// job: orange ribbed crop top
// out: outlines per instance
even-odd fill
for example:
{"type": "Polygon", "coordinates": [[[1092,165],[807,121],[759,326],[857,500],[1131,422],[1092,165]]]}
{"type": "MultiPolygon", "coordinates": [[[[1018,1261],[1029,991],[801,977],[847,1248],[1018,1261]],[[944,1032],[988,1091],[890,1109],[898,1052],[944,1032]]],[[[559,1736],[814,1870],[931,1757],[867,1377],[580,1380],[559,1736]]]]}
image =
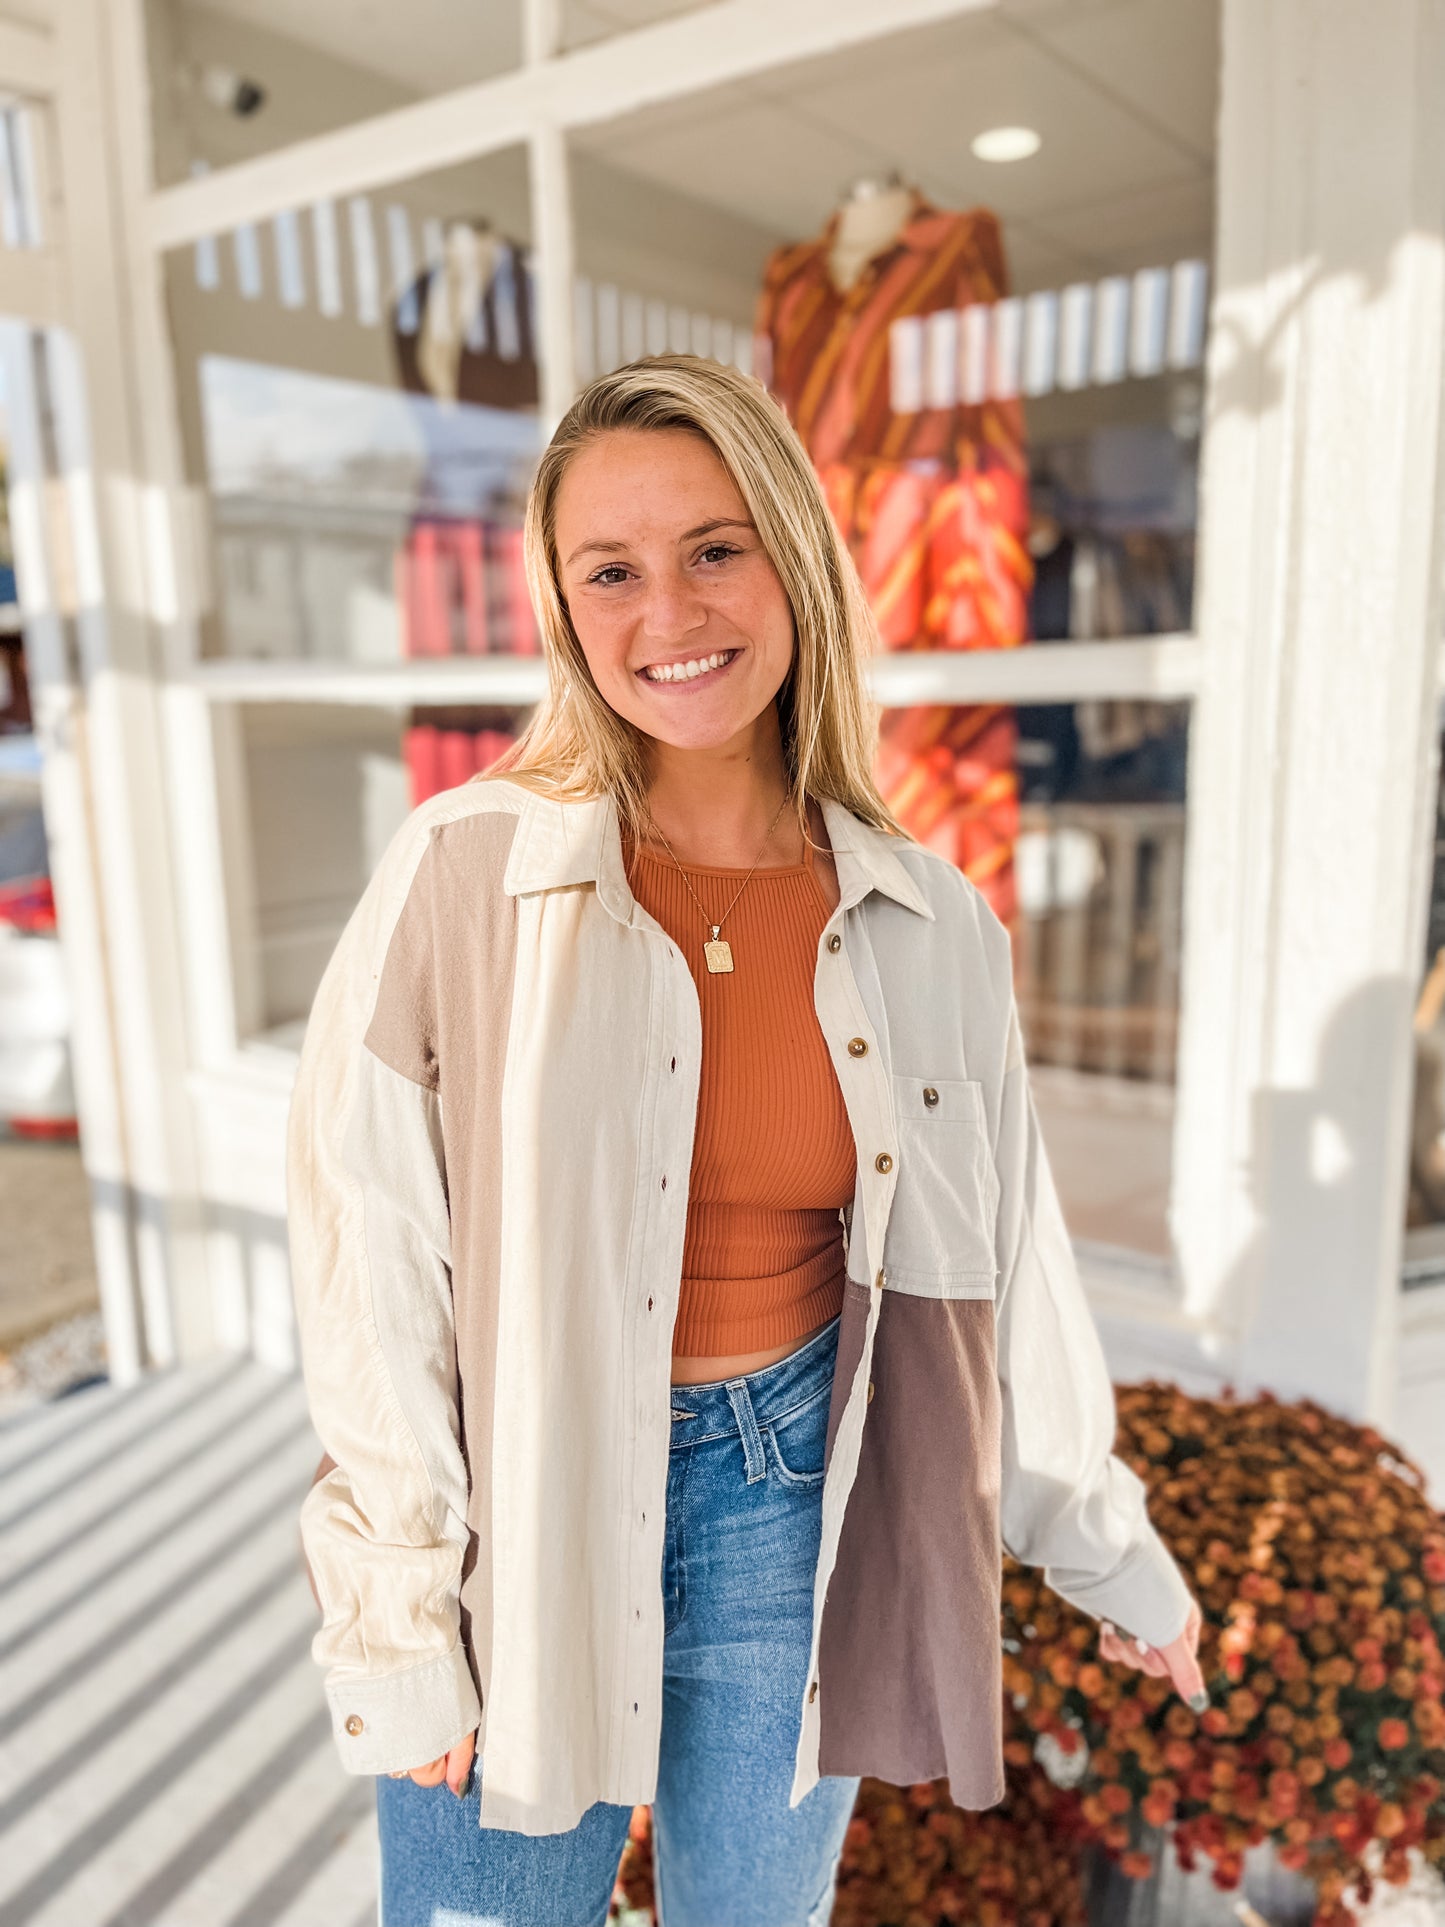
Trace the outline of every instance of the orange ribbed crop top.
{"type": "MultiPolygon", "coordinates": [[[[802,1338],[842,1310],[844,1253],[839,1211],[854,1195],[857,1156],[838,1081],[814,1010],[813,985],[819,937],[830,913],[807,848],[801,865],[756,870],[722,927],[736,962],[733,973],[710,974],[702,952],[709,931],[670,854],[647,845],[625,846],[633,895],[678,945],[694,976],[701,1007],[702,1059],[679,1306],[673,1337],[674,1357],[721,1357],[756,1352],[802,1338]]],[[[687,879],[711,917],[721,917],[748,872],[686,864],[687,879]]]]}

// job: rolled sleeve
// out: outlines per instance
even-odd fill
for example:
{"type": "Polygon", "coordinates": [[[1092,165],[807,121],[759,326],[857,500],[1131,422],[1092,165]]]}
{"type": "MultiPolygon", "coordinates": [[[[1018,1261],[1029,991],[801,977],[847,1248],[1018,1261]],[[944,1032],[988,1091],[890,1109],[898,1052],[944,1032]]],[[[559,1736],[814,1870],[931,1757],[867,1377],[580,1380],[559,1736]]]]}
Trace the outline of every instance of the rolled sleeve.
{"type": "Polygon", "coordinates": [[[1019,1036],[1017,1013],[1013,1008],[994,1153],[1001,1188],[996,1233],[998,1261],[997,1344],[1003,1418],[1000,1523],[1004,1546],[1015,1558],[1042,1569],[1048,1585],[1075,1606],[1155,1645],[1167,1645],[1183,1631],[1192,1601],[1185,1579],[1149,1520],[1144,1483],[1113,1451],[1118,1415],[1103,1350],[1087,1304],[1043,1144],[1019,1036]]]}
{"type": "Polygon", "coordinates": [[[287,1124],[288,1231],[301,1357],[313,1422],[330,1461],[301,1504],[301,1536],[323,1619],[311,1650],[321,1666],[342,1764],[358,1775],[425,1766],[479,1727],[480,1700],[460,1636],[459,1582],[468,1542],[466,1468],[460,1438],[447,1188],[440,1097],[435,1081],[426,831],[415,819],[398,834],[351,919],[323,976],[303,1046],[287,1124]]]}

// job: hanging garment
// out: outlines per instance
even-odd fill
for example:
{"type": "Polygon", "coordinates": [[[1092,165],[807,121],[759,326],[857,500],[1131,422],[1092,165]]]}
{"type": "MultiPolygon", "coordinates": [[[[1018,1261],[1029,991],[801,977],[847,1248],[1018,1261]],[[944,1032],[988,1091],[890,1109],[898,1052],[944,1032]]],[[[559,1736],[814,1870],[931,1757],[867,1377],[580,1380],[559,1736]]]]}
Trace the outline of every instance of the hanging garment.
{"type": "MultiPolygon", "coordinates": [[[[837,288],[828,264],[840,217],[836,212],[818,239],[777,249],[767,264],[757,320],[763,374],[804,440],[869,597],[885,649],[1009,648],[1025,641],[1032,562],[1027,550],[1028,490],[1021,406],[1014,400],[895,411],[890,381],[889,329],[895,321],[997,300],[1008,291],[999,222],[988,211],[944,212],[917,195],[900,235],[844,291],[837,288]]],[[[1011,708],[988,705],[885,711],[877,776],[889,805],[918,839],[961,864],[1005,922],[1014,916],[1012,847],[1017,825],[1016,724],[1011,708]]]]}
{"type": "Polygon", "coordinates": [[[406,391],[501,409],[530,410],[537,406],[539,388],[531,268],[523,248],[488,229],[459,222],[450,229],[442,259],[422,269],[395,297],[390,314],[392,344],[400,383],[406,391]]]}
{"type": "MultiPolygon", "coordinates": [[[[521,247],[486,228],[457,221],[447,233],[443,256],[398,290],[388,316],[397,375],[402,389],[445,404],[417,409],[414,422],[426,451],[426,465],[409,531],[394,560],[396,598],[401,615],[403,653],[409,657],[470,653],[535,654],[540,647],[521,569],[521,529],[507,517],[506,489],[498,490],[494,475],[480,496],[475,483],[487,429],[453,402],[523,414],[535,410],[539,393],[533,295],[529,262],[521,247]]],[[[520,464],[515,445],[506,442],[481,472],[520,464]]]]}

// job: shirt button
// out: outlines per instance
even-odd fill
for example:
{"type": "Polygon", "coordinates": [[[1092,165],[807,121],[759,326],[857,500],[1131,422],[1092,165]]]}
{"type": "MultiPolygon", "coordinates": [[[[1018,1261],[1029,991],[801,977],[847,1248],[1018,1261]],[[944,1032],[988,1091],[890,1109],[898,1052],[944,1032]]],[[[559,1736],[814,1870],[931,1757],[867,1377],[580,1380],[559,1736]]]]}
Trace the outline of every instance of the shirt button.
{"type": "Polygon", "coordinates": [[[922,1094],[924,1104],[930,1108],[936,1106],[940,1100],[937,1090],[933,1087],[924,1087],[922,1094]]]}
{"type": "Polygon", "coordinates": [[[872,1402],[875,1394],[875,1384],[870,1379],[867,1389],[867,1402],[872,1402]]]}
{"type": "Polygon", "coordinates": [[[829,936],[827,946],[830,952],[835,953],[841,948],[841,936],[835,933],[829,936]]]}
{"type": "Polygon", "coordinates": [[[818,1692],[818,1683],[815,1679],[810,1685],[807,1698],[810,1704],[816,1699],[818,1692]]]}
{"type": "Polygon", "coordinates": [[[874,1282],[875,1288],[882,1289],[884,1285],[885,1279],[884,1271],[881,1267],[876,1274],[874,1282]]]}
{"type": "Polygon", "coordinates": [[[352,1713],[345,1721],[345,1730],[347,1734],[353,1737],[359,1736],[364,1731],[364,1722],[361,1716],[352,1713]]]}
{"type": "Polygon", "coordinates": [[[893,1158],[886,1152],[880,1152],[875,1159],[875,1169],[882,1174],[887,1174],[893,1167],[893,1158]]]}
{"type": "Polygon", "coordinates": [[[850,1055],[856,1058],[861,1058],[867,1054],[868,1046],[866,1040],[861,1037],[855,1037],[850,1039],[847,1047],[850,1055]]]}

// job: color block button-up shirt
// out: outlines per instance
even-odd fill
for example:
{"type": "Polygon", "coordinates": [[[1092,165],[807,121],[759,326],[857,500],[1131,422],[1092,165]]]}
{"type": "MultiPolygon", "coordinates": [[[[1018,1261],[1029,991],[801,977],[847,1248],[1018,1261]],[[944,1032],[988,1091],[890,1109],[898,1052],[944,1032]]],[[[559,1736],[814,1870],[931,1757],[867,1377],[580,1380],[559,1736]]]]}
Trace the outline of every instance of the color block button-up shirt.
{"type": "MultiPolygon", "coordinates": [[[[324,1615],[316,1641],[343,1763],[358,1774],[415,1768],[477,1730],[483,1825],[535,1834],[570,1829],[594,1801],[640,1804],[654,1797],[662,1713],[663,1555],[673,1347],[701,1057],[699,1000],[684,956],[628,889],[612,799],[560,804],[509,780],[474,780],[420,805],[393,838],[324,971],[302,1049],[286,1137],[289,1229],[302,1358],[314,1422],[334,1465],[306,1496],[301,1530],[324,1615]]],[[[1008,937],[974,888],[946,861],[823,802],[841,897],[818,940],[813,999],[857,1143],[857,1191],[846,1212],[848,1272],[830,1409],[808,1680],[800,1704],[793,1804],[824,1774],[869,1773],[901,1784],[946,1775],[959,1804],[982,1808],[1002,1797],[999,1557],[1005,1547],[1081,1608],[1159,1644],[1183,1631],[1190,1596],[1147,1516],[1142,1483],[1112,1452],[1115,1405],[1037,1129],[1013,1001],[1008,937]]]]}

